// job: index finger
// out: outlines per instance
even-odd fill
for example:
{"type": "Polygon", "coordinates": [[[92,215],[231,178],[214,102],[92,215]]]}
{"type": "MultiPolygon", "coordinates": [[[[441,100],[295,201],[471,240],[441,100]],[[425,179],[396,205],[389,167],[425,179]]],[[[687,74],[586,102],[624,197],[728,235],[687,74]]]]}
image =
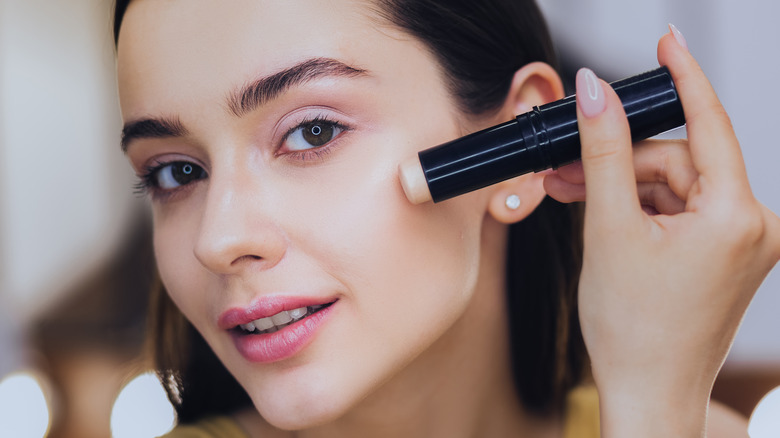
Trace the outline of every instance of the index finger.
{"type": "Polygon", "coordinates": [[[668,67],[677,88],[686,118],[688,136],[693,164],[702,176],[714,184],[739,182],[747,185],[747,176],[741,151],[730,120],[710,83],[697,63],[685,47],[676,41],[670,32],[662,37],[658,45],[658,59],[660,64],[668,67]]]}

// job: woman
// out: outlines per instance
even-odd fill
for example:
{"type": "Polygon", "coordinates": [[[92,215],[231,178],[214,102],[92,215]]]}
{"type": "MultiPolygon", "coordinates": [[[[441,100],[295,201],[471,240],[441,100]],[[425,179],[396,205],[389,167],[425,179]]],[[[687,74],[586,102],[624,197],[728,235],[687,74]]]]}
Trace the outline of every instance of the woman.
{"type": "MultiPolygon", "coordinates": [[[[563,95],[541,18],[533,2],[333,1],[267,2],[263,1],[139,0],[118,4],[116,22],[120,98],[124,120],[123,147],[153,204],[156,254],[162,282],[175,308],[162,304],[156,312],[158,365],[185,426],[171,436],[196,431],[214,436],[586,436],[599,415],[571,391],[582,378],[581,327],[599,397],[603,436],[699,436],[704,434],[711,387],[751,295],[780,256],[780,220],[752,198],[734,134],[722,109],[677,32],[659,42],[659,61],[671,69],[688,117],[689,142],[647,142],[631,150],[625,115],[613,91],[586,69],[576,79],[584,163],[554,173],[525,175],[437,205],[411,206],[398,185],[396,165],[419,150],[502,121],[563,95]],[[586,199],[582,277],[578,278],[577,209],[544,200],[546,194],[566,203],[586,199]],[[214,354],[240,386],[211,366],[214,354]]],[[[719,407],[709,415],[713,437],[740,425],[719,407]]]]}

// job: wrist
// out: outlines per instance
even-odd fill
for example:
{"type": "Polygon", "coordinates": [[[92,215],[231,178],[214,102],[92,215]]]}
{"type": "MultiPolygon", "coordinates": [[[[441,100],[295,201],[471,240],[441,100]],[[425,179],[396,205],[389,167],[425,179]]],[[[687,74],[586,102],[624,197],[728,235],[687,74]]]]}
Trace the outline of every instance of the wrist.
{"type": "Polygon", "coordinates": [[[700,384],[694,380],[685,383],[669,384],[661,384],[649,378],[619,384],[615,382],[599,385],[600,410],[602,437],[624,437],[629,436],[637,438],[652,437],[705,437],[705,432],[711,385],[700,384]]]}

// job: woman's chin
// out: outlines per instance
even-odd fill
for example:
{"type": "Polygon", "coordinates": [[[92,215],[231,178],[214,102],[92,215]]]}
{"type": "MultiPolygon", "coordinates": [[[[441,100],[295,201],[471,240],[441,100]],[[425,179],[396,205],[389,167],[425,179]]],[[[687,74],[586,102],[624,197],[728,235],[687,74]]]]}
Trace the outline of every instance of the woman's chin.
{"type": "Polygon", "coordinates": [[[309,403],[290,405],[285,405],[278,403],[273,404],[266,407],[262,405],[255,405],[258,411],[266,422],[275,428],[287,431],[297,431],[310,429],[332,423],[345,414],[348,409],[337,409],[335,404],[325,399],[315,403],[309,403]]]}
{"type": "Polygon", "coordinates": [[[274,394],[264,391],[262,396],[256,398],[252,397],[256,409],[267,423],[276,428],[289,431],[309,429],[334,422],[347,413],[355,403],[350,402],[349,397],[343,392],[321,388],[310,388],[304,391],[299,390],[281,391],[274,394]]]}

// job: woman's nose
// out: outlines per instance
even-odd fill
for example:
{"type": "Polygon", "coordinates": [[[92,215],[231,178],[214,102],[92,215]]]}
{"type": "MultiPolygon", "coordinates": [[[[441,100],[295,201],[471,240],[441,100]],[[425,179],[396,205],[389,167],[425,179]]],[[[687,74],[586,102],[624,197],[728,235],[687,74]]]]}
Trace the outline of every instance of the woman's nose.
{"type": "Polygon", "coordinates": [[[195,256],[206,269],[217,274],[239,274],[243,269],[264,270],[273,267],[282,259],[287,247],[287,240],[279,223],[275,220],[267,207],[267,203],[262,202],[262,191],[252,190],[251,183],[241,182],[237,178],[229,177],[220,180],[212,178],[209,182],[208,193],[194,250],[195,256]]]}

